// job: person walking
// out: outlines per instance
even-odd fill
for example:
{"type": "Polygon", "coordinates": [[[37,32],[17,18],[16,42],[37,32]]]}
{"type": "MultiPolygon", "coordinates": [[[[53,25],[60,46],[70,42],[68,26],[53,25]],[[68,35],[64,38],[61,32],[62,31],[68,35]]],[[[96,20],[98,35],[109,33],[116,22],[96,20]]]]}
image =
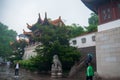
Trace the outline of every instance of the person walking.
{"type": "Polygon", "coordinates": [[[87,72],[86,76],[86,80],[93,80],[94,73],[93,66],[92,68],[91,63],[88,63],[87,72]]]}
{"type": "Polygon", "coordinates": [[[18,76],[19,74],[19,63],[17,61],[15,68],[15,76],[18,76]]]}
{"type": "Polygon", "coordinates": [[[7,68],[10,68],[11,63],[12,62],[8,61],[5,63],[7,64],[7,68]]]}
{"type": "Polygon", "coordinates": [[[7,67],[6,69],[7,75],[10,71],[10,66],[11,62],[9,61],[6,62],[6,67],[7,67]]]}
{"type": "Polygon", "coordinates": [[[91,63],[93,58],[93,55],[90,53],[88,53],[85,61],[86,66],[88,67],[88,63],[91,63]]]}

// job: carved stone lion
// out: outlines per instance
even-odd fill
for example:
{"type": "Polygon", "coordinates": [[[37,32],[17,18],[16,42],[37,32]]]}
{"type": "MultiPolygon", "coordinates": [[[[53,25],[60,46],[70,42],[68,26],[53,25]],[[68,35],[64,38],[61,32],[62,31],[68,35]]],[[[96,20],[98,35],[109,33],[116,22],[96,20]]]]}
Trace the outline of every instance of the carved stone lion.
{"type": "Polygon", "coordinates": [[[58,57],[58,55],[54,55],[53,57],[53,61],[52,68],[53,71],[56,70],[59,72],[60,71],[62,71],[62,66],[60,61],[58,57]]]}

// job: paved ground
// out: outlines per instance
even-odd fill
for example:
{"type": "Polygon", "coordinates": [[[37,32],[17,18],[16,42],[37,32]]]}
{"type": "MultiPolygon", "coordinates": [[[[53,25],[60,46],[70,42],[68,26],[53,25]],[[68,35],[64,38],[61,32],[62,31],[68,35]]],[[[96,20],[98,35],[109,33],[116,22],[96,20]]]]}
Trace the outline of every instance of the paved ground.
{"type": "Polygon", "coordinates": [[[15,72],[13,68],[8,68],[10,67],[5,64],[1,64],[3,65],[0,65],[0,80],[82,80],[84,79],[80,79],[68,78],[70,79],[66,78],[58,78],[60,79],[51,78],[51,75],[49,74],[38,74],[27,71],[23,69],[20,69],[19,72],[19,76],[15,76],[15,74],[14,76],[15,72]]]}
{"type": "Polygon", "coordinates": [[[7,70],[3,69],[5,70],[1,69],[3,71],[0,71],[0,80],[81,80],[79,79],[71,79],[73,78],[69,79],[67,78],[63,78],[55,79],[54,77],[54,79],[49,76],[51,75],[44,75],[46,74],[42,75],[43,74],[37,74],[26,71],[22,69],[20,69],[19,76],[14,76],[14,69],[5,69],[7,70]]]}
{"type": "MultiPolygon", "coordinates": [[[[34,73],[21,69],[20,68],[19,75],[20,76],[14,76],[14,69],[10,68],[9,70],[6,66],[0,66],[0,80],[85,80],[85,77],[82,76],[84,76],[83,72],[80,72],[79,75],[76,75],[79,77],[73,78],[74,77],[70,78],[61,78],[57,79],[53,78],[55,79],[51,78],[51,77],[50,73],[48,76],[48,74],[44,75],[46,74],[38,74],[34,73]],[[82,77],[80,77],[81,74],[82,77]]],[[[120,79],[116,78],[118,79],[93,79],[96,80],[120,80],[120,79]]]]}

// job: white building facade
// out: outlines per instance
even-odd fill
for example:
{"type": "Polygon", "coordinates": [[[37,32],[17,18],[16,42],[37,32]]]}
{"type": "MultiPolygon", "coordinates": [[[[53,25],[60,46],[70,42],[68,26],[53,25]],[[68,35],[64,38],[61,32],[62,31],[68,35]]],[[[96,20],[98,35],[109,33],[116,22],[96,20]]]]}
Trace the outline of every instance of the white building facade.
{"type": "Polygon", "coordinates": [[[96,45],[95,40],[95,36],[96,32],[92,33],[91,33],[83,35],[73,38],[69,41],[71,47],[72,46],[79,48],[84,48],[94,46],[96,45]]]}
{"type": "Polygon", "coordinates": [[[96,32],[91,32],[93,33],[89,33],[87,34],[81,35],[77,37],[70,39],[69,44],[70,42],[70,46],[77,47],[79,50],[81,54],[81,55],[85,56],[89,53],[92,53],[95,57],[96,55],[96,32]]]}
{"type": "Polygon", "coordinates": [[[98,31],[96,34],[96,56],[97,68],[97,72],[99,76],[100,77],[104,80],[104,78],[106,78],[105,80],[107,79],[108,80],[120,80],[120,66],[119,68],[120,64],[120,0],[82,0],[82,1],[88,8],[94,12],[99,16],[99,20],[98,31]]]}

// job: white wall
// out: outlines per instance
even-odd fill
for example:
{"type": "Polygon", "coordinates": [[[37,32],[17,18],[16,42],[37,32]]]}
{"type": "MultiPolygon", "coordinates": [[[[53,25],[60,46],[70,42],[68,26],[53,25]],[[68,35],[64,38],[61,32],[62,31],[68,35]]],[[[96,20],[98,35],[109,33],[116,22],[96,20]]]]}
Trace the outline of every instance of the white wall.
{"type": "Polygon", "coordinates": [[[103,24],[99,25],[98,28],[98,32],[106,30],[115,28],[119,27],[120,23],[120,19],[113,21],[103,24]]]}
{"type": "Polygon", "coordinates": [[[79,48],[83,48],[86,47],[95,46],[95,44],[96,46],[95,41],[92,40],[92,36],[95,36],[96,32],[92,33],[90,33],[85,35],[79,36],[75,38],[72,38],[69,42],[71,47],[72,46],[79,48]],[[86,42],[84,43],[83,44],[81,39],[83,38],[86,38],[86,42]],[[73,40],[77,40],[75,41],[77,42],[75,46],[73,43],[73,40]]]}
{"type": "MultiPolygon", "coordinates": [[[[118,80],[120,80],[120,34],[120,27],[116,28],[114,28],[109,30],[103,31],[96,33],[96,60],[98,64],[97,65],[97,69],[98,75],[104,78],[108,78],[107,80],[109,80],[109,78],[115,78],[119,78],[118,80]]],[[[110,79],[112,80],[117,80],[113,79],[110,79]]]]}
{"type": "MultiPolygon", "coordinates": [[[[91,33],[83,35],[73,38],[69,41],[71,47],[72,46],[79,48],[82,48],[87,47],[96,46],[96,45],[95,41],[92,40],[92,36],[95,36],[96,34],[96,32],[92,33],[91,33]],[[84,43],[83,44],[81,40],[82,38],[86,38],[86,42],[84,43]],[[75,41],[77,42],[75,46],[73,43],[73,40],[77,40],[75,41]]],[[[36,46],[30,46],[26,48],[25,49],[25,53],[23,57],[23,59],[28,59],[32,56],[36,56],[37,54],[38,53],[34,52],[36,46]]]]}
{"type": "Polygon", "coordinates": [[[37,45],[33,46],[29,46],[25,48],[25,54],[24,52],[23,59],[25,60],[30,59],[32,57],[36,56],[37,54],[35,51],[35,49],[37,45]]]}

